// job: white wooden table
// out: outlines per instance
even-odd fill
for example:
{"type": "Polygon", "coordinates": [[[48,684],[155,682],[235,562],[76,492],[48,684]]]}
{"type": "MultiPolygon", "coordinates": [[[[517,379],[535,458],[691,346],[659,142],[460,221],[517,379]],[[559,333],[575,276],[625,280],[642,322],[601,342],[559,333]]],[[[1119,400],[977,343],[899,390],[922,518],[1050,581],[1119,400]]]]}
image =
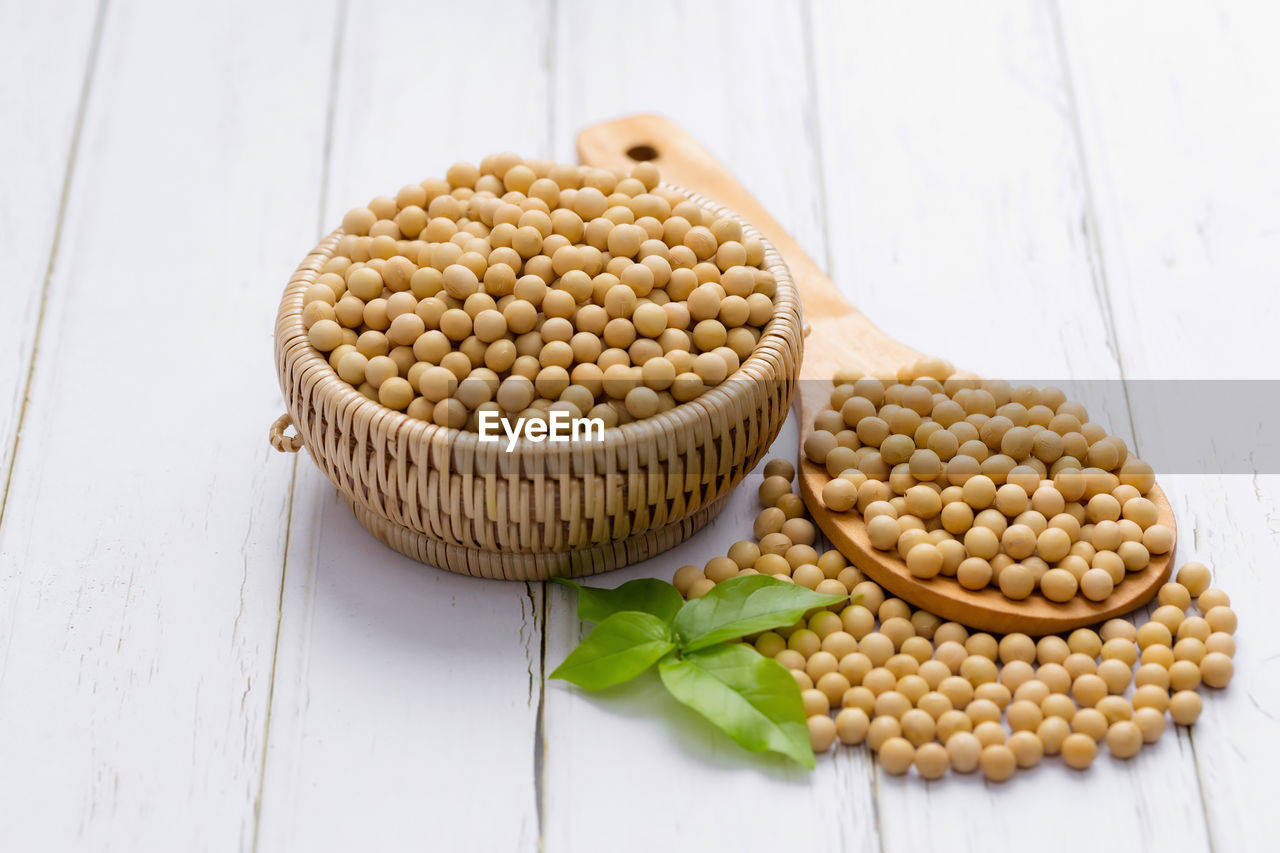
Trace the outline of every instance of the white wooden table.
{"type": "MultiPolygon", "coordinates": [[[[1280,9],[1271,2],[1145,3],[596,2],[569,0],[489,3],[227,0],[0,0],[0,237],[6,262],[0,302],[0,850],[951,850],[1264,850],[1280,835],[1273,769],[1280,763],[1280,658],[1272,603],[1280,593],[1279,473],[1164,478],[1179,519],[1181,558],[1208,561],[1241,614],[1236,683],[1207,699],[1203,719],[1124,763],[1104,757],[1085,775],[1050,762],[999,787],[955,775],[933,783],[882,774],[862,748],[822,757],[813,775],[743,753],[646,683],[592,697],[545,678],[580,635],[569,596],[559,588],[458,578],[402,559],[365,535],[309,460],[272,453],[265,428],[283,408],[270,353],[277,298],[296,261],[354,203],[503,148],[571,160],[578,128],[625,112],[660,111],[687,126],[730,166],[864,310],[894,336],[984,374],[1046,379],[1280,378],[1275,322],[1280,312],[1280,9]]],[[[755,509],[750,480],[715,524],[673,552],[601,580],[608,585],[710,558],[746,532],[755,509]]],[[[1121,405],[1106,417],[1139,445],[1160,424],[1121,405]]],[[[792,456],[793,424],[774,449],[792,456]]]]}

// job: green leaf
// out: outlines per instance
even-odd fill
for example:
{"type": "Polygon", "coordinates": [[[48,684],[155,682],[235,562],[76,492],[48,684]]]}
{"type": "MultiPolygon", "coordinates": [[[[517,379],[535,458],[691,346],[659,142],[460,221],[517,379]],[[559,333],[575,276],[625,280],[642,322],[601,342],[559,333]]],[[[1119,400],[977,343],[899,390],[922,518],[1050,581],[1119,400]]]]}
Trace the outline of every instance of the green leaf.
{"type": "Polygon", "coordinates": [[[751,751],[774,751],[787,756],[811,770],[815,763],[799,687],[787,670],[779,663],[763,656],[746,644],[736,643],[715,646],[679,658],[672,656],[659,663],[659,674],[664,684],[676,699],[692,708],[730,735],[739,745],[751,751]]]}
{"type": "Polygon", "coordinates": [[[625,583],[614,589],[603,589],[582,586],[572,580],[561,578],[551,578],[555,582],[575,588],[578,593],[578,619],[599,622],[616,612],[637,611],[653,614],[669,624],[683,603],[683,598],[674,586],[660,580],[649,578],[636,579],[625,583]]]}
{"type": "Polygon", "coordinates": [[[681,608],[673,623],[684,651],[696,651],[726,640],[738,638],[750,634],[792,624],[811,609],[833,605],[845,600],[849,597],[819,594],[804,587],[765,575],[748,575],[733,578],[719,583],[703,597],[689,601],[681,608]]]}
{"type": "Polygon", "coordinates": [[[620,612],[609,616],[599,623],[551,675],[590,690],[600,689],[631,680],[675,648],[670,627],[654,614],[639,612],[620,612]]]}

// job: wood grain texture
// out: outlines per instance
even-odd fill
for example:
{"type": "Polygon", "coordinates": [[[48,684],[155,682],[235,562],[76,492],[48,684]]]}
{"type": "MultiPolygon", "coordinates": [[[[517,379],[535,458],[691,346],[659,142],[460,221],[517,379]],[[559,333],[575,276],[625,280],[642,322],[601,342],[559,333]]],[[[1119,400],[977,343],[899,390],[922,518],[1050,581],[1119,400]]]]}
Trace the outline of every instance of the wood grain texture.
{"type": "MultiPolygon", "coordinates": [[[[536,728],[542,684],[542,586],[464,578],[423,566],[388,549],[361,528],[305,453],[299,458],[258,850],[533,849],[538,839],[536,728]]],[[[456,160],[477,161],[488,153],[509,149],[531,155],[545,150],[549,132],[547,58],[540,48],[547,36],[549,3],[452,5],[397,2],[371,6],[352,4],[341,21],[322,230],[293,245],[294,265],[353,206],[443,172],[456,160]],[[473,100],[482,92],[501,92],[501,109],[482,115],[473,100]],[[476,45],[482,38],[489,61],[476,61],[476,45]]],[[[292,265],[266,287],[278,300],[292,265]]]]}
{"type": "MultiPolygon", "coordinates": [[[[862,750],[845,750],[821,761],[812,777],[777,760],[753,758],[649,683],[591,696],[557,681],[546,687],[544,824],[546,850],[567,851],[681,849],[875,849],[879,846],[872,763],[862,750]]],[[[803,58],[809,54],[808,37],[795,7],[769,3],[653,3],[620,14],[603,4],[570,1],[559,8],[557,36],[556,153],[571,159],[579,130],[624,112],[655,111],[672,118],[739,176],[762,206],[815,258],[826,257],[826,232],[820,210],[822,176],[817,167],[811,82],[803,58]],[[767,35],[768,51],[754,47],[763,32],[767,35]],[[704,70],[691,76],[691,62],[704,70]]],[[[761,476],[758,469],[736,490],[724,512],[709,527],[666,555],[601,578],[595,585],[613,586],[633,577],[652,576],[667,580],[682,563],[703,563],[749,532],[761,476]]],[[[581,637],[571,595],[558,588],[548,590],[547,667],[557,665],[581,637]]],[[[791,424],[775,442],[772,454],[793,458],[796,436],[791,424]]]]}
{"type": "MultiPolygon", "coordinates": [[[[834,275],[862,310],[893,337],[980,373],[1044,384],[1065,378],[1116,379],[1121,373],[1107,319],[1107,296],[1090,230],[1085,176],[1073,131],[1070,101],[1049,10],[1038,4],[895,4],[891,7],[821,1],[814,6],[813,25],[826,182],[843,190],[828,196],[834,275]]],[[[885,851],[936,849],[1019,850],[1034,838],[1037,848],[1066,851],[1089,849],[1102,838],[1117,849],[1203,849],[1208,841],[1191,743],[1172,730],[1129,763],[1101,756],[1087,774],[1076,774],[1054,759],[1002,786],[952,776],[934,783],[878,775],[882,838],[885,851]],[[1090,819],[1062,820],[1061,804],[1070,802],[1072,812],[1090,819]]],[[[1129,416],[1122,394],[1089,406],[1094,418],[1128,435],[1129,416]]]]}
{"type": "Polygon", "coordinates": [[[41,309],[58,238],[66,191],[73,172],[73,155],[84,109],[101,11],[98,2],[67,0],[40,5],[13,3],[0,6],[0,82],[0,159],[11,166],[0,170],[0,233],[4,234],[7,263],[4,290],[5,307],[0,313],[0,521],[5,507],[16,435],[24,412],[31,366],[41,319],[41,309]],[[38,81],[38,85],[23,85],[24,80],[38,81]]]}
{"type": "MultiPolygon", "coordinates": [[[[1280,61],[1271,37],[1280,25],[1280,10],[1272,3],[1206,3],[1183,6],[1153,29],[1143,7],[1131,4],[1102,7],[1061,4],[1062,28],[1090,174],[1122,362],[1130,381],[1166,378],[1249,378],[1248,393],[1274,395],[1278,377],[1274,323],[1280,299],[1274,284],[1280,256],[1280,163],[1275,156],[1280,117],[1274,105],[1280,61]]],[[[1265,850],[1280,831],[1280,820],[1270,796],[1270,770],[1280,759],[1277,710],[1280,706],[1280,647],[1270,626],[1280,584],[1275,568],[1280,552],[1280,472],[1263,468],[1250,475],[1204,476],[1234,449],[1206,440],[1180,460],[1186,475],[1163,479],[1179,519],[1182,558],[1202,560],[1213,569],[1214,584],[1227,590],[1239,615],[1235,679],[1226,691],[1205,691],[1205,712],[1191,732],[1211,838],[1216,850],[1265,850]]],[[[1135,413],[1136,442],[1160,442],[1167,419],[1187,417],[1172,388],[1161,410],[1135,413]]],[[[1274,432],[1275,424],[1257,424],[1257,429],[1274,432]]]]}
{"type": "Polygon", "coordinates": [[[270,335],[243,333],[271,315],[276,294],[260,287],[263,270],[290,270],[290,248],[310,238],[320,162],[311,141],[322,128],[328,28],[310,22],[313,9],[260,7],[242,1],[195,7],[141,0],[109,9],[49,293],[46,326],[0,543],[0,598],[6,602],[0,698],[1,833],[5,849],[230,850],[249,846],[259,785],[283,551],[288,478],[272,474],[262,428],[279,407],[278,392],[263,374],[270,366],[270,335]]]}

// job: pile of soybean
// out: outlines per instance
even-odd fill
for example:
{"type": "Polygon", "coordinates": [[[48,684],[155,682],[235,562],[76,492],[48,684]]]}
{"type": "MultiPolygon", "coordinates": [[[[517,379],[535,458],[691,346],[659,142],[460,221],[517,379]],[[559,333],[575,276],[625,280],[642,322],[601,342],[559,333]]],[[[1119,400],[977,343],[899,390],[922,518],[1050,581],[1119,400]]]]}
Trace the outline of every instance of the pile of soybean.
{"type": "Polygon", "coordinates": [[[763,241],[745,234],[737,219],[713,215],[681,192],[660,184],[656,166],[640,162],[627,173],[527,159],[509,153],[451,166],[444,177],[427,179],[347,212],[335,253],[305,293],[302,318],[311,345],[326,355],[335,372],[371,400],[441,426],[476,430],[480,413],[543,420],[557,410],[572,418],[597,417],[610,427],[664,412],[723,382],[751,355],[774,312],[775,278],[766,265],[763,241]]]}
{"type": "Polygon", "coordinates": [[[803,448],[808,461],[824,466],[830,478],[820,493],[824,506],[835,513],[860,513],[873,548],[898,553],[913,576],[924,581],[941,575],[952,577],[967,590],[994,587],[1011,600],[1024,600],[1037,592],[1052,602],[1064,603],[1078,595],[1095,602],[1105,601],[1129,573],[1144,571],[1154,555],[1167,555],[1175,543],[1172,527],[1161,523],[1157,504],[1147,496],[1156,482],[1150,466],[1130,452],[1124,440],[1090,419],[1086,408],[1057,388],[1015,387],[1004,381],[960,377],[942,360],[926,357],[889,380],[842,370],[835,375],[828,408],[818,413],[803,448]]]}
{"type": "Polygon", "coordinates": [[[1089,768],[1103,744],[1115,758],[1128,759],[1161,737],[1170,723],[1191,726],[1202,710],[1199,687],[1225,688],[1233,675],[1236,617],[1226,593],[1211,586],[1211,571],[1201,563],[1186,562],[1158,593],[1158,605],[1146,622],[1110,619],[1097,630],[1083,628],[1064,636],[991,635],[972,631],[889,596],[835,550],[817,550],[817,533],[792,485],[794,466],[776,458],[765,466],[753,539],[740,541],[702,567],[687,565],[675,572],[674,585],[688,598],[700,597],[724,579],[760,572],[825,593],[854,595],[854,603],[821,610],[789,627],[747,638],[756,649],[786,666],[800,685],[813,749],[822,754],[836,743],[869,745],[885,771],[899,776],[913,768],[924,779],[980,771],[991,781],[1003,781],[1053,755],[1077,771],[1089,768]]]}

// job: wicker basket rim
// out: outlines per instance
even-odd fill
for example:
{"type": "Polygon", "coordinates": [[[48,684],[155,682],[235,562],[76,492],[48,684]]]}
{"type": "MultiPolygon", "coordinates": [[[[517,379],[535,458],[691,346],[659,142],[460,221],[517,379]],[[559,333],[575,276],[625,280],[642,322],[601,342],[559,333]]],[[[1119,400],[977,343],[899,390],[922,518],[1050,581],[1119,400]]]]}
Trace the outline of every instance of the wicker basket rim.
{"type": "MultiPolygon", "coordinates": [[[[771,355],[788,350],[788,338],[802,335],[802,309],[797,290],[789,270],[775,246],[756,227],[739,214],[705,196],[663,181],[660,186],[682,193],[709,213],[738,221],[745,235],[761,240],[765,249],[765,269],[773,273],[776,280],[775,311],[751,354],[728,379],[695,398],[662,413],[625,424],[606,428],[601,447],[614,449],[625,442],[649,438],[654,430],[687,430],[746,396],[741,382],[768,380],[774,372],[771,355]]],[[[370,417],[370,423],[387,418],[392,419],[392,432],[427,445],[441,440],[460,450],[482,454],[490,451],[487,443],[480,443],[478,433],[431,423],[389,408],[366,397],[338,376],[326,358],[310,345],[299,310],[289,311],[291,301],[300,301],[307,285],[314,281],[314,276],[295,275],[284,289],[276,330],[277,346],[298,375],[319,369],[324,375],[316,390],[319,395],[332,395],[370,417]]],[[[564,454],[571,445],[528,441],[519,437],[510,455],[523,457],[564,454]]],[[[323,239],[309,254],[331,257],[343,233],[340,227],[323,239]]]]}

